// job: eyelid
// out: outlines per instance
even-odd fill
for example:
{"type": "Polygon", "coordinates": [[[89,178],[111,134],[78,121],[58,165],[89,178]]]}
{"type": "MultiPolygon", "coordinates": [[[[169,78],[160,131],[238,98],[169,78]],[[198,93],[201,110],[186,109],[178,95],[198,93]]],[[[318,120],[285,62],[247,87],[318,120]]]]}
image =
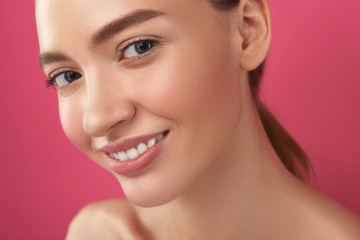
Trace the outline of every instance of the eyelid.
{"type": "Polygon", "coordinates": [[[126,48],[135,43],[141,41],[151,40],[155,42],[159,42],[161,38],[151,35],[144,35],[146,36],[142,36],[136,37],[126,40],[119,44],[118,49],[121,52],[125,50],[126,48]]]}
{"type": "Polygon", "coordinates": [[[52,80],[54,79],[61,74],[67,72],[71,71],[72,72],[77,72],[81,74],[82,73],[78,71],[71,68],[62,68],[55,70],[50,73],[49,75],[49,79],[52,80]]]}

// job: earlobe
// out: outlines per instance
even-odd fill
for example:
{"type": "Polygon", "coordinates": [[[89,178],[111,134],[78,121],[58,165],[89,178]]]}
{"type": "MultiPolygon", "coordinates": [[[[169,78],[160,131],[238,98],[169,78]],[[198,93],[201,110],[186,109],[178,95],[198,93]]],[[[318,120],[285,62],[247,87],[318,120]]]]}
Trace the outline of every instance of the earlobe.
{"type": "Polygon", "coordinates": [[[241,39],[241,44],[238,44],[240,66],[247,71],[251,71],[257,68],[265,59],[269,49],[271,40],[271,23],[270,12],[267,0],[241,0],[238,9],[238,16],[242,16],[237,20],[237,29],[241,39]]]}

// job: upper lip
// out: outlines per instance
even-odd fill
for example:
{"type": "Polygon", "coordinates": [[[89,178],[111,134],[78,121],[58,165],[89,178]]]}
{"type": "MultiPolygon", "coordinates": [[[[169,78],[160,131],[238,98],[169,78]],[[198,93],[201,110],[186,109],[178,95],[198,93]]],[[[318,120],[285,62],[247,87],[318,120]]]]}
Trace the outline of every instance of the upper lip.
{"type": "Polygon", "coordinates": [[[151,134],[138,136],[136,137],[119,139],[118,141],[115,141],[107,144],[103,147],[99,148],[99,151],[106,153],[115,153],[125,151],[133,147],[137,148],[138,144],[143,143],[147,144],[147,141],[156,136],[162,133],[164,134],[167,131],[162,131],[164,132],[159,132],[151,134]]]}

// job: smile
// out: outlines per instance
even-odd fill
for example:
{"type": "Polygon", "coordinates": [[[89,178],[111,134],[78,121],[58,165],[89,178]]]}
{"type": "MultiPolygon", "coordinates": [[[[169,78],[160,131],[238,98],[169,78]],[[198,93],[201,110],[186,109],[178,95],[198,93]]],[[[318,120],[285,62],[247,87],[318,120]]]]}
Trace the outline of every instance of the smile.
{"type": "Polygon", "coordinates": [[[121,161],[125,161],[134,159],[146,152],[156,144],[162,140],[166,134],[166,132],[157,135],[145,141],[131,147],[125,150],[117,152],[108,153],[111,158],[121,161]]]}
{"type": "Polygon", "coordinates": [[[134,174],[144,169],[149,165],[155,160],[162,150],[167,140],[169,133],[168,129],[165,131],[147,135],[139,136],[131,138],[126,138],[110,143],[103,147],[98,150],[102,152],[106,155],[107,162],[109,167],[115,172],[121,175],[127,175],[134,174]]]}

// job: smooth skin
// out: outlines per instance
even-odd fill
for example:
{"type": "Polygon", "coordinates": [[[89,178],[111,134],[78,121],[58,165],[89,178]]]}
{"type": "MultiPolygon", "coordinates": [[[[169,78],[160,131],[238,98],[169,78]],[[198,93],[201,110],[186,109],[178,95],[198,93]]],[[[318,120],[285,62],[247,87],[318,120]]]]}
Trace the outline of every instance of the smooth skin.
{"type": "Polygon", "coordinates": [[[264,131],[251,95],[247,74],[263,62],[269,49],[271,38],[270,12],[266,0],[242,0],[237,8],[229,12],[221,12],[213,8],[204,0],[106,0],[102,1],[76,0],[38,0],[36,4],[37,23],[41,54],[52,54],[53,58],[42,62],[44,72],[49,78],[70,71],[74,81],[58,88],[60,117],[63,129],[70,140],[98,164],[113,174],[119,181],[127,198],[122,200],[115,199],[91,204],[82,209],[72,222],[66,239],[144,239],[148,240],[225,239],[360,239],[360,223],[357,216],[298,180],[287,171],[274,151],[264,131]],[[138,173],[126,176],[115,173],[108,167],[105,154],[98,150],[105,144],[125,138],[165,131],[170,131],[162,150],[153,163],[138,173]],[[94,36],[110,22],[140,10],[153,10],[161,14],[131,26],[99,42],[94,41],[94,36]],[[143,39],[154,42],[153,46],[144,54],[134,54],[130,45],[143,39]]]}

